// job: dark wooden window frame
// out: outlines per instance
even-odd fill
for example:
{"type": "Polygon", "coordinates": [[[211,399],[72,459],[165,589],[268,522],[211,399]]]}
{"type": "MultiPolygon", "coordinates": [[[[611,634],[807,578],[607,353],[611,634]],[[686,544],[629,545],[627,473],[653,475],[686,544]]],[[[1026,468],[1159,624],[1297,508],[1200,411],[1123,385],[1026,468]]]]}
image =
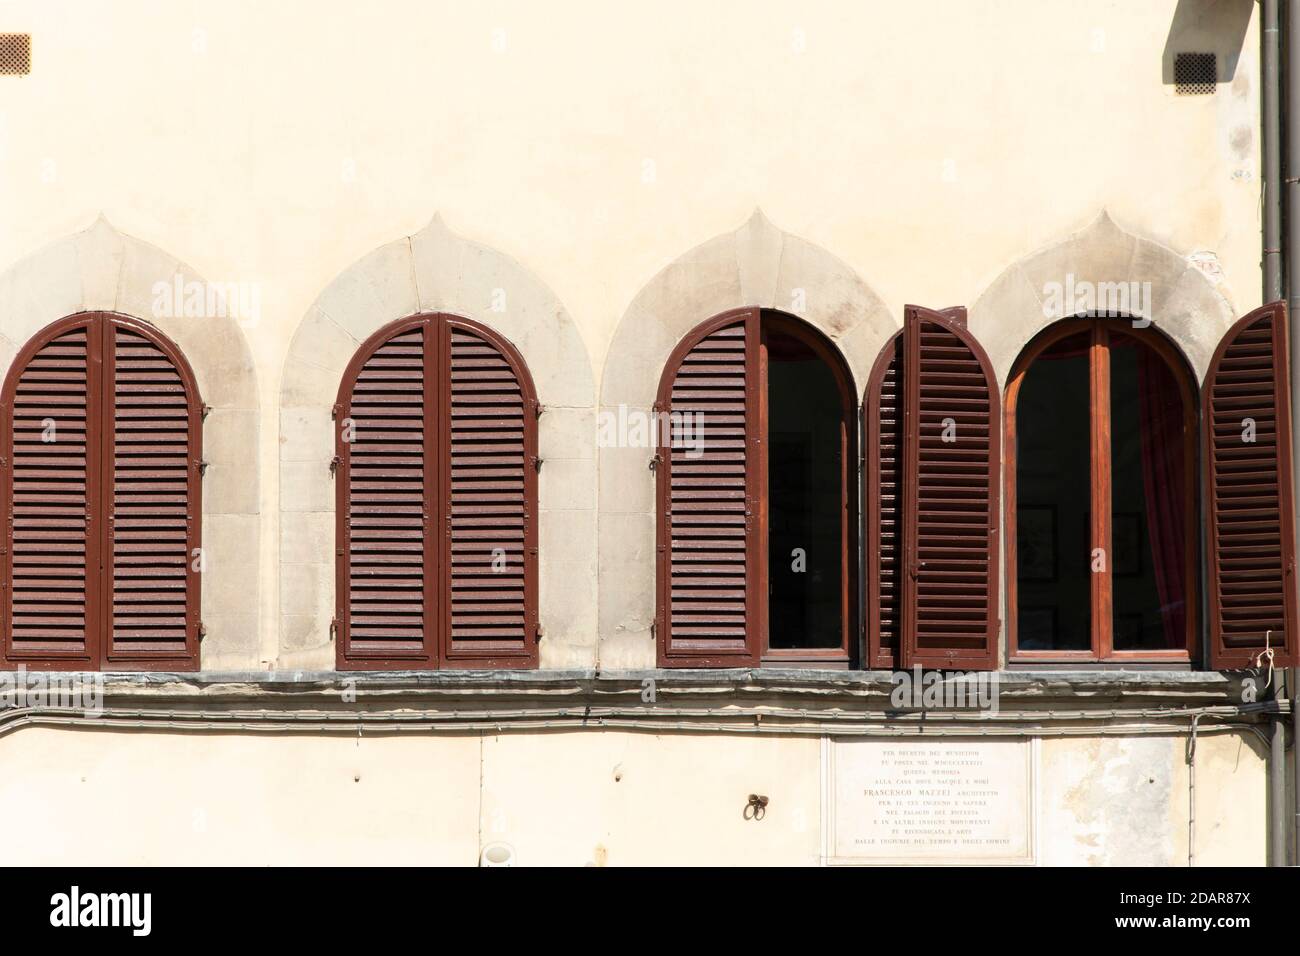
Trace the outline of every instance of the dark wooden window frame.
{"type": "Polygon", "coordinates": [[[1198,526],[1198,403],[1192,375],[1179,349],[1154,327],[1136,328],[1126,319],[1079,317],[1056,322],[1033,339],[1014,363],[1006,389],[1004,423],[1005,459],[1006,582],[1008,658],[1010,664],[1075,663],[1167,664],[1190,663],[1199,658],[1199,545],[1193,532],[1198,526]],[[1048,347],[1079,332],[1090,335],[1089,355],[1090,375],[1091,549],[1104,548],[1107,559],[1105,570],[1091,574],[1092,630],[1090,650],[1028,651],[1018,648],[1016,434],[1017,398],[1027,370],[1048,347]],[[1178,383],[1184,410],[1185,474],[1189,477],[1185,506],[1189,542],[1186,550],[1187,630],[1185,645],[1175,649],[1131,651],[1113,649],[1111,540],[1112,498],[1111,474],[1109,336],[1116,331],[1143,340],[1162,358],[1178,383]]]}
{"type": "Polygon", "coordinates": [[[745,360],[747,368],[746,416],[756,424],[748,437],[745,464],[747,539],[746,654],[712,653],[705,647],[685,653],[670,653],[671,549],[670,533],[671,457],[662,450],[656,455],[657,547],[656,580],[656,644],[660,667],[787,666],[801,664],[848,668],[857,658],[858,579],[857,516],[857,405],[851,372],[833,343],[808,322],[778,311],[753,307],[727,311],[698,325],[677,344],[664,367],[654,408],[657,414],[671,414],[673,385],[685,357],[708,335],[743,320],[746,328],[745,360]],[[771,648],[768,607],[769,567],[767,338],[771,332],[791,336],[810,348],[831,371],[842,398],[841,440],[842,485],[841,640],[838,647],[821,649],[771,648]]]}
{"type": "Polygon", "coordinates": [[[5,666],[23,665],[32,670],[198,671],[200,666],[201,610],[201,576],[194,558],[201,546],[202,514],[202,424],[204,407],[193,371],[181,350],[151,324],[127,315],[103,311],[79,313],[60,319],[35,334],[15,356],[0,392],[0,429],[5,449],[0,460],[0,497],[8,514],[0,572],[3,589],[3,645],[5,666]],[[171,653],[113,652],[109,632],[113,625],[111,563],[108,559],[115,532],[113,515],[104,495],[115,486],[114,457],[106,452],[113,442],[115,397],[115,330],[119,328],[141,335],[165,354],[184,384],[187,410],[187,439],[185,648],[171,653]],[[77,328],[87,329],[86,624],[86,654],[29,654],[12,648],[13,598],[13,458],[15,389],[32,358],[51,341],[77,328]],[[92,554],[97,557],[98,571],[91,576],[92,554]],[[95,442],[90,439],[92,422],[98,430],[95,442]]]}
{"type": "Polygon", "coordinates": [[[497,332],[466,317],[445,313],[421,313],[391,322],[366,338],[344,371],[335,404],[336,560],[336,666],[341,670],[448,669],[465,668],[536,668],[541,627],[538,606],[538,418],[540,407],[529,369],[515,346],[497,332]],[[350,457],[342,426],[348,415],[358,374],[374,353],[395,336],[422,327],[424,332],[424,382],[436,384],[423,392],[425,429],[436,428],[436,438],[424,442],[424,517],[426,546],[423,553],[425,636],[421,653],[383,656],[353,653],[348,628],[350,537],[348,533],[350,457]],[[451,333],[455,328],[464,330],[484,340],[499,352],[515,375],[523,399],[524,557],[524,610],[526,638],[520,651],[497,650],[488,654],[468,654],[452,647],[451,498],[450,412],[451,404],[451,333]],[[429,634],[428,615],[433,614],[434,634],[429,634]],[[433,539],[440,543],[433,548],[426,545],[433,539]]]}

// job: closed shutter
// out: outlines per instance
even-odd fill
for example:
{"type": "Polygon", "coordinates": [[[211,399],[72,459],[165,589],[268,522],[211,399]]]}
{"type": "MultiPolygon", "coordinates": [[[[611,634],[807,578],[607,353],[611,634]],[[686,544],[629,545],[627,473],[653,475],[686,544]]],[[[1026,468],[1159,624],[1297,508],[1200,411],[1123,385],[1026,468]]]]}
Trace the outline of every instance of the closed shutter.
{"type": "Polygon", "coordinates": [[[661,665],[746,666],[757,663],[760,620],[758,585],[759,561],[758,441],[762,433],[758,417],[758,378],[759,310],[751,309],[727,313],[693,333],[676,349],[666,368],[655,411],[668,420],[672,441],[658,453],[658,650],[661,665]],[[683,436],[703,441],[682,442],[683,436]]]}
{"type": "Polygon", "coordinates": [[[965,328],[965,309],[937,312],[909,305],[904,318],[904,502],[903,665],[956,669],[995,669],[998,661],[998,525],[1000,406],[996,380],[984,351],[965,328]]]}
{"type": "Polygon", "coordinates": [[[864,448],[864,514],[866,518],[866,539],[868,640],[869,667],[893,669],[898,666],[901,645],[903,544],[901,514],[902,496],[902,460],[904,437],[902,401],[903,335],[897,332],[877,359],[869,380],[864,418],[867,433],[864,448]]]}
{"type": "Polygon", "coordinates": [[[199,668],[201,403],[190,367],[175,348],[144,322],[108,313],[84,313],[56,323],[37,336],[16,358],[5,386],[3,489],[9,517],[4,558],[4,650],[6,662],[42,667],[192,670],[199,668]]]}
{"type": "Polygon", "coordinates": [[[338,507],[338,667],[354,669],[536,666],[538,633],[536,396],[521,357],[508,342],[474,322],[454,316],[427,314],[399,321],[378,332],[362,346],[345,375],[336,409],[338,507]]]}
{"type": "Polygon", "coordinates": [[[430,368],[436,360],[436,349],[429,343],[437,328],[426,318],[404,321],[361,349],[344,379],[344,393],[336,410],[339,574],[338,586],[339,666],[394,667],[427,666],[436,660],[436,634],[430,634],[437,576],[436,551],[426,548],[426,539],[437,505],[425,476],[432,474],[437,448],[436,413],[429,408],[437,399],[430,368]]]}
{"type": "Polygon", "coordinates": [[[446,592],[447,628],[444,654],[447,665],[493,667],[536,663],[537,602],[535,493],[538,466],[535,444],[537,404],[523,365],[501,339],[460,319],[447,319],[445,335],[448,373],[446,432],[449,453],[443,473],[448,523],[446,592]]]}
{"type": "Polygon", "coordinates": [[[95,518],[98,472],[96,416],[99,396],[89,352],[99,346],[93,317],[88,316],[66,326],[42,345],[39,340],[17,356],[6,387],[5,432],[10,438],[6,451],[13,467],[4,470],[8,528],[4,565],[6,662],[30,664],[48,659],[95,668],[99,661],[97,524],[95,518]]]}
{"type": "Polygon", "coordinates": [[[1291,464],[1288,327],[1285,306],[1278,301],[1254,311],[1235,324],[1223,338],[1211,362],[1205,382],[1203,419],[1208,477],[1206,500],[1208,547],[1210,654],[1212,666],[1219,669],[1247,667],[1267,645],[1273,647],[1275,666],[1297,665],[1294,523],[1291,464]]]}
{"type": "Polygon", "coordinates": [[[197,451],[202,411],[191,399],[191,390],[180,368],[180,356],[141,329],[113,320],[103,323],[104,351],[113,360],[104,362],[105,390],[104,420],[113,424],[104,437],[104,482],[107,510],[105,574],[111,593],[107,655],[108,662],[197,658],[199,615],[200,456],[197,451]]]}

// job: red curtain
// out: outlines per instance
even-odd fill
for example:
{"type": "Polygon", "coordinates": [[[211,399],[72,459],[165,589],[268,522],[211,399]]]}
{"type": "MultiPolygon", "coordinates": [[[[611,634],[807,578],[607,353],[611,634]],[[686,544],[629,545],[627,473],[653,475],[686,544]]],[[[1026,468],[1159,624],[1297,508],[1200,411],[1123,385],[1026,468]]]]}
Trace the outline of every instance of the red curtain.
{"type": "Polygon", "coordinates": [[[1138,348],[1138,377],[1141,421],[1140,436],[1147,523],[1166,648],[1176,648],[1184,645],[1186,630],[1186,477],[1182,402],[1179,390],[1166,364],[1151,348],[1138,348]]]}

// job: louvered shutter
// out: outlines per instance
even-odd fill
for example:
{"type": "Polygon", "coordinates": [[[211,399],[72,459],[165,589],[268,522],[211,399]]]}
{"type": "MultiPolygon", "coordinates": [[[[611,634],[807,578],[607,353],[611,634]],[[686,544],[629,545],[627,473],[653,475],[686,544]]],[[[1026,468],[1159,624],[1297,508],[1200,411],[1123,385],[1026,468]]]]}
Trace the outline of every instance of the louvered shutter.
{"type": "Polygon", "coordinates": [[[102,441],[106,519],[105,576],[109,594],[106,659],[111,665],[145,661],[197,663],[199,620],[201,409],[179,353],[142,326],[113,317],[102,322],[104,341],[104,420],[107,424],[102,441]]]}
{"type": "Polygon", "coordinates": [[[752,309],[723,314],[686,338],[669,360],[655,410],[668,420],[672,447],[658,449],[658,606],[656,622],[660,665],[745,666],[757,663],[760,625],[758,460],[761,432],[758,417],[758,379],[759,311],[752,309]],[[683,436],[682,427],[702,426],[702,431],[683,436]],[[692,448],[681,437],[700,439],[692,448]]]}
{"type": "Polygon", "coordinates": [[[904,347],[904,500],[903,665],[955,669],[996,669],[998,659],[998,527],[1000,406],[996,380],[984,351],[965,328],[965,309],[937,312],[909,305],[905,312],[904,347]]]}
{"type": "Polygon", "coordinates": [[[898,665],[901,644],[903,543],[901,515],[902,496],[903,413],[902,409],[903,337],[901,331],[893,337],[879,356],[870,376],[864,413],[865,430],[864,457],[864,515],[866,519],[867,608],[869,667],[894,669],[898,665]]]}
{"type": "Polygon", "coordinates": [[[535,667],[538,635],[536,394],[521,357],[510,344],[490,330],[456,315],[428,314],[405,319],[381,330],[364,344],[345,375],[337,408],[338,610],[339,668],[535,667]]]}
{"type": "Polygon", "coordinates": [[[448,317],[443,334],[447,373],[445,428],[446,459],[442,473],[446,510],[446,547],[444,664],[465,667],[527,666],[536,664],[537,602],[536,430],[537,404],[527,373],[514,350],[497,336],[465,320],[448,317]]]}
{"type": "Polygon", "coordinates": [[[4,424],[7,458],[0,459],[9,518],[3,560],[5,661],[50,667],[193,671],[199,666],[201,489],[200,480],[202,404],[190,368],[177,350],[145,322],[109,313],[83,313],[56,323],[38,335],[16,358],[5,387],[4,424]]]}
{"type": "Polygon", "coordinates": [[[91,352],[99,353],[95,317],[88,315],[64,326],[48,341],[28,347],[16,358],[5,389],[5,451],[12,466],[3,470],[8,521],[3,567],[5,659],[8,664],[54,661],[93,668],[99,664],[98,601],[99,578],[96,511],[98,484],[97,418],[99,401],[97,363],[91,362],[91,352]]]}
{"type": "Polygon", "coordinates": [[[1274,302],[1250,313],[1230,329],[1217,348],[1205,380],[1203,420],[1208,477],[1206,497],[1211,665],[1219,669],[1250,666],[1267,643],[1275,650],[1274,666],[1297,665],[1295,556],[1290,419],[1288,323],[1284,303],[1274,302]]]}
{"type": "Polygon", "coordinates": [[[437,447],[435,375],[429,374],[436,361],[436,326],[424,317],[402,322],[362,349],[346,374],[340,402],[336,410],[339,575],[337,613],[339,666],[385,668],[428,666],[436,661],[435,608],[437,572],[436,549],[425,548],[431,517],[437,513],[434,490],[425,477],[435,473],[437,447]]]}

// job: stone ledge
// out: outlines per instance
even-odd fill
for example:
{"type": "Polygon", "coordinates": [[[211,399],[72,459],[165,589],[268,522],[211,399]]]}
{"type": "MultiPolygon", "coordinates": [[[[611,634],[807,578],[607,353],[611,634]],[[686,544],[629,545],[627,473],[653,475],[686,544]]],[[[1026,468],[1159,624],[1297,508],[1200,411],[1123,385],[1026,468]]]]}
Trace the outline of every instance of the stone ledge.
{"type": "MultiPolygon", "coordinates": [[[[596,671],[591,670],[386,672],[288,671],[218,671],[194,673],[103,673],[105,707],[187,712],[249,710],[285,712],[380,713],[417,710],[429,713],[474,715],[509,707],[512,713],[561,709],[579,715],[585,710],[635,715],[650,712],[737,717],[764,712],[788,717],[893,719],[916,711],[900,711],[893,706],[894,672],[763,669],[596,671]],[[654,703],[641,700],[644,692],[653,685],[654,703]]],[[[1254,672],[1021,670],[997,672],[999,712],[1022,719],[1062,719],[1067,713],[1097,718],[1108,712],[1187,714],[1200,708],[1230,709],[1242,715],[1279,707],[1270,701],[1243,707],[1242,680],[1254,672]]],[[[61,677],[86,679],[98,675],[64,672],[61,677]]],[[[926,713],[956,717],[962,712],[931,710],[926,713]]],[[[13,686],[13,672],[2,672],[0,678],[13,686]]],[[[963,712],[977,720],[979,711],[963,712]]]]}

